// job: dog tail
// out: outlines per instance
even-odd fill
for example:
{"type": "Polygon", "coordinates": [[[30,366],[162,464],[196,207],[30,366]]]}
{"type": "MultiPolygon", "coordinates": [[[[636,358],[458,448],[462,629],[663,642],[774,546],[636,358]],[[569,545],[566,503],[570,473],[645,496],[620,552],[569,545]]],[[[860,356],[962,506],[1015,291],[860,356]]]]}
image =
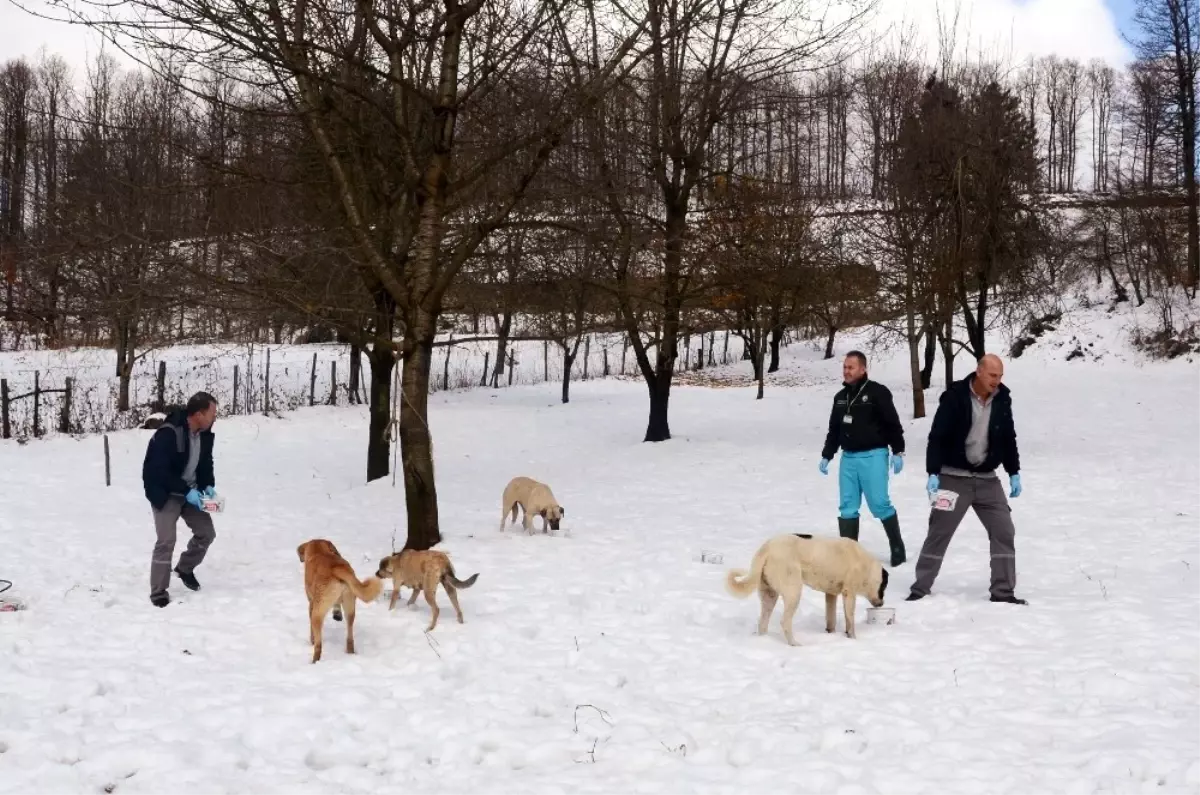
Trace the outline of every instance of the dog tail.
{"type": "Polygon", "coordinates": [[[464,581],[458,580],[455,575],[452,566],[449,566],[443,576],[444,584],[447,582],[454,587],[460,589],[470,588],[477,580],[479,573],[474,574],[464,581]]]}
{"type": "Polygon", "coordinates": [[[345,584],[354,594],[360,600],[364,602],[373,602],[382,591],[383,583],[378,577],[370,577],[359,582],[351,568],[347,565],[334,568],[334,576],[345,584]]]}
{"type": "Polygon", "coordinates": [[[761,581],[766,559],[766,553],[761,548],[755,555],[751,563],[751,568],[749,572],[739,569],[732,569],[727,574],[725,582],[726,590],[736,598],[745,598],[757,589],[761,581]]]}

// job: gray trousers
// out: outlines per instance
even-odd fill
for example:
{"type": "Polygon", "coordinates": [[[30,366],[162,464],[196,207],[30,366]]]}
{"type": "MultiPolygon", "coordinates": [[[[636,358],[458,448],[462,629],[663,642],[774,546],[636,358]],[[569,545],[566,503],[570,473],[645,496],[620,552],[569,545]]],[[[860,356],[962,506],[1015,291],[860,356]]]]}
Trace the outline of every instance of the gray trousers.
{"type": "Polygon", "coordinates": [[[176,526],[181,516],[192,533],[192,537],[179,559],[178,568],[185,572],[190,572],[202,562],[209,547],[215,538],[215,529],[210,515],[185,502],[183,497],[171,495],[161,511],[152,508],[157,538],[153,551],[150,576],[151,596],[166,592],[170,582],[173,553],[176,541],[176,526]]]}
{"type": "Polygon", "coordinates": [[[1016,583],[1015,550],[1015,530],[1003,485],[998,477],[982,478],[941,475],[940,488],[959,494],[954,511],[931,510],[928,531],[916,565],[916,578],[911,589],[912,594],[925,595],[929,594],[953,536],[969,508],[973,508],[988,535],[991,555],[991,577],[990,592],[992,596],[1003,597],[1013,596],[1016,583]]]}

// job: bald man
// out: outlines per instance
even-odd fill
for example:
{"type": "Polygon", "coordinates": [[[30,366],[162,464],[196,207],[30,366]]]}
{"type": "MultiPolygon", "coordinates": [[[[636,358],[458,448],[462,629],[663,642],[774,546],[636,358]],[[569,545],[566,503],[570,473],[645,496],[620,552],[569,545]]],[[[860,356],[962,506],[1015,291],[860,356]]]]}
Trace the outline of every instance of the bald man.
{"type": "Polygon", "coordinates": [[[950,542],[969,507],[973,509],[988,534],[991,550],[991,602],[1027,604],[1015,596],[1015,530],[1003,487],[995,470],[1002,464],[1010,478],[1010,498],[1021,495],[1020,465],[1010,392],[1002,383],[1004,367],[998,356],[988,354],[980,359],[975,373],[955,383],[942,393],[928,438],[926,460],[928,477],[927,491],[934,506],[930,513],[929,528],[916,567],[916,578],[907,601],[919,600],[930,593],[950,542]],[[952,508],[936,500],[939,490],[953,492],[959,496],[952,508]]]}

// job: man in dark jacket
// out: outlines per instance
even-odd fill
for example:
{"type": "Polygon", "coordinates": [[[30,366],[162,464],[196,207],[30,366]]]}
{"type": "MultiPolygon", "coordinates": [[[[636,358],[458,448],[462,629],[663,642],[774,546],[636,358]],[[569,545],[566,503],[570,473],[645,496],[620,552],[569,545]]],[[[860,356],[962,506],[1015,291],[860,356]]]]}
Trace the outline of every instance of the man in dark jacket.
{"type": "Polygon", "coordinates": [[[866,356],[858,351],[852,351],[845,358],[843,365],[844,388],[835,395],[819,469],[823,475],[827,474],[830,461],[839,448],[843,450],[839,468],[839,532],[841,536],[858,540],[860,508],[864,493],[871,513],[882,522],[889,542],[892,567],[905,563],[906,557],[897,514],[888,494],[889,446],[891,450],[891,467],[894,474],[899,474],[903,466],[904,441],[903,430],[889,389],[868,378],[866,356]]]}
{"type": "Polygon", "coordinates": [[[211,429],[217,415],[217,401],[209,394],[201,392],[191,397],[185,410],[172,413],[156,431],[148,445],[142,472],[145,494],[152,507],[157,537],[151,564],[151,603],[163,608],[170,602],[168,590],[178,520],[182,517],[193,534],[174,571],[186,587],[194,591],[201,589],[193,571],[202,561],[216,534],[211,517],[202,507],[202,497],[214,495],[215,480],[212,455],[214,436],[211,429]]]}
{"type": "Polygon", "coordinates": [[[927,490],[934,505],[931,511],[928,532],[916,566],[916,577],[908,601],[915,601],[929,594],[950,542],[968,508],[972,508],[988,534],[991,550],[991,602],[1027,604],[1014,595],[1016,578],[1015,559],[1015,530],[1005,492],[995,471],[1002,464],[1010,477],[1010,498],[1017,498],[1021,492],[1020,464],[1010,392],[1001,382],[1004,364],[995,354],[980,358],[975,374],[953,384],[942,395],[929,433],[926,461],[929,476],[927,490]],[[947,491],[958,495],[951,506],[947,491]]]}

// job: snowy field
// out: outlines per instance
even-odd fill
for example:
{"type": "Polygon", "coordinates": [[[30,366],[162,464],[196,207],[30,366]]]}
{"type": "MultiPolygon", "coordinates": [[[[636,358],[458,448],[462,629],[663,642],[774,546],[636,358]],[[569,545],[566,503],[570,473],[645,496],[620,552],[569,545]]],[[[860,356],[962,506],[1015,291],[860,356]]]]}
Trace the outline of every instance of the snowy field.
{"type": "MultiPolygon", "coordinates": [[[[216,474],[227,504],[195,595],[175,584],[166,610],[148,603],[148,565],[155,534],[138,478],[148,431],[112,434],[114,486],[105,489],[100,439],[58,437],[23,446],[0,442],[0,571],[29,609],[0,616],[0,793],[309,792],[641,792],[1200,793],[1200,371],[1196,363],[1138,364],[1130,355],[1062,362],[1061,339],[1046,341],[1007,365],[1021,444],[1025,493],[1015,501],[1020,607],[987,602],[988,542],[973,515],[960,528],[930,599],[904,603],[924,531],[924,442],[929,419],[906,422],[911,455],[892,485],[911,561],[894,572],[886,602],[898,610],[894,627],[869,626],[860,599],[857,641],[823,633],[823,598],[808,591],[796,622],[799,649],[784,644],[775,612],[767,637],[754,636],[758,600],[736,601],[722,589],[726,569],[746,566],[763,539],[784,531],[836,535],[836,477],[821,478],[815,467],[840,369],[807,346],[794,345],[759,403],[750,387],[679,387],[672,397],[672,442],[642,445],[647,406],[643,384],[615,379],[574,384],[570,406],[559,405],[556,384],[439,394],[430,399],[443,529],[460,578],[480,571],[478,584],[460,595],[467,623],[458,626],[443,592],[441,622],[427,637],[428,607],[360,606],[356,628],[357,656],[344,654],[344,625],[327,620],[323,660],[311,666],[298,543],[316,536],[331,539],[364,577],[403,535],[402,487],[386,481],[364,486],[366,412],[356,408],[306,408],[279,418],[239,417],[217,421],[216,474]],[[517,473],[548,480],[568,513],[558,536],[498,533],[500,492],[517,473]],[[698,562],[702,549],[724,554],[723,566],[698,562]]],[[[899,351],[871,363],[872,376],[892,385],[902,416],[912,416],[899,351]]],[[[886,555],[886,539],[864,508],[862,540],[874,554],[886,555]]]]}

